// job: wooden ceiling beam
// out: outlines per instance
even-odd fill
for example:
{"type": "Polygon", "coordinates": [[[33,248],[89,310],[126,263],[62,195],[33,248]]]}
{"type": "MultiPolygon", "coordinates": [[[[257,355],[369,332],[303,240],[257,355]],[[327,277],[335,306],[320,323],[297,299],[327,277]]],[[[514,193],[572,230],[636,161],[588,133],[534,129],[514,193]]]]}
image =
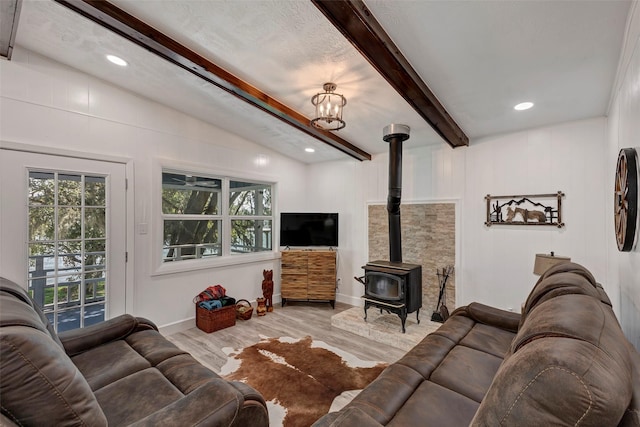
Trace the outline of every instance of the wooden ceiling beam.
{"type": "Polygon", "coordinates": [[[455,147],[470,145],[468,137],[453,119],[403,55],[371,13],[362,0],[310,0],[356,48],[387,81],[450,146],[455,147]]]}
{"type": "Polygon", "coordinates": [[[127,39],[137,45],[184,69],[189,72],[301,131],[341,151],[358,160],[371,160],[371,155],[358,147],[330,132],[312,126],[309,119],[260,90],[223,69],[219,66],[145,23],[110,3],[102,0],[53,0],[58,3],[127,39]]]}
{"type": "Polygon", "coordinates": [[[0,56],[4,57],[10,60],[12,54],[18,23],[22,2],[22,0],[0,0],[0,56]]]}

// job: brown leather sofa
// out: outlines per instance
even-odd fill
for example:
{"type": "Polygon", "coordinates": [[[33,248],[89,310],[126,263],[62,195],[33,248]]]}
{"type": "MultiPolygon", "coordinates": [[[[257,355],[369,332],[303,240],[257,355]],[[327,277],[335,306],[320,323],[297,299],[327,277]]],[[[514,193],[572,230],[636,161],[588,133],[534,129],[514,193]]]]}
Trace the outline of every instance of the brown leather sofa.
{"type": "Polygon", "coordinates": [[[624,336],[603,289],[586,269],[577,264],[569,263],[553,267],[540,278],[526,301],[521,315],[474,303],[456,310],[444,324],[386,370],[341,411],[328,414],[315,423],[313,427],[336,426],[587,426],[640,426],[640,356],[624,336]]]}
{"type": "Polygon", "coordinates": [[[99,324],[57,335],[44,315],[22,288],[9,280],[0,278],[0,425],[41,426],[214,426],[268,426],[268,415],[265,401],[259,393],[243,383],[226,381],[161,336],[153,323],[145,319],[124,315],[99,324]]]}

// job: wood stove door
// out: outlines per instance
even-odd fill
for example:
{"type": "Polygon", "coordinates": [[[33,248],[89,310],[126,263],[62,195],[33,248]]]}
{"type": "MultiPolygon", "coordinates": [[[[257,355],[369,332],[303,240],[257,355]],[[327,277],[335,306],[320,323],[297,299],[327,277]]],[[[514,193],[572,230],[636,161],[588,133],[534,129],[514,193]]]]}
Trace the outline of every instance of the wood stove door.
{"type": "Polygon", "coordinates": [[[366,285],[365,295],[367,296],[384,300],[397,301],[404,301],[404,281],[401,276],[375,271],[367,271],[365,274],[365,287],[366,285]]]}

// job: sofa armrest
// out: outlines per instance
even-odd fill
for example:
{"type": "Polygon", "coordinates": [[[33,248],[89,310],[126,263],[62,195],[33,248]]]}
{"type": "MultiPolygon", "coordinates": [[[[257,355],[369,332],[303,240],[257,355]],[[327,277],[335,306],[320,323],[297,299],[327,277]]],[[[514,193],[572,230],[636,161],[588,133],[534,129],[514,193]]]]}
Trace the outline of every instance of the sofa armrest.
{"type": "Polygon", "coordinates": [[[243,396],[245,401],[256,401],[262,404],[266,407],[266,403],[263,396],[256,390],[247,384],[237,381],[229,381],[228,383],[241,393],[243,396]]]}
{"type": "Polygon", "coordinates": [[[475,302],[455,310],[451,315],[462,314],[473,319],[477,322],[500,328],[514,333],[518,331],[521,315],[517,313],[507,311],[475,302]]]}
{"type": "Polygon", "coordinates": [[[633,346],[630,342],[627,342],[632,363],[633,388],[632,399],[619,425],[619,426],[632,427],[640,426],[640,354],[633,346]]]}
{"type": "Polygon", "coordinates": [[[109,320],[84,328],[80,328],[69,331],[62,332],[58,336],[63,345],[66,353],[70,356],[76,355],[103,344],[125,338],[134,332],[151,329],[158,330],[155,324],[147,319],[134,317],[128,314],[124,314],[109,320]]]}
{"type": "Polygon", "coordinates": [[[263,396],[257,391],[248,385],[248,384],[236,381],[230,381],[229,384],[241,393],[244,399],[240,412],[230,427],[261,426],[269,426],[269,417],[266,403],[263,396]]]}

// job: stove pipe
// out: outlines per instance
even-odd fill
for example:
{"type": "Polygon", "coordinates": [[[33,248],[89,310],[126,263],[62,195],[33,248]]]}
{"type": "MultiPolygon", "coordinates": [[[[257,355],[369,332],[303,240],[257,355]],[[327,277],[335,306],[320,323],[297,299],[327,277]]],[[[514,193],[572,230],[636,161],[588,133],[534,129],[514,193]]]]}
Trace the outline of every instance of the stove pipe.
{"type": "Polygon", "coordinates": [[[389,229],[389,244],[390,262],[402,263],[400,212],[402,180],[402,142],[408,139],[410,130],[409,126],[401,124],[390,124],[383,129],[383,141],[390,143],[389,154],[389,177],[387,205],[389,229]]]}

